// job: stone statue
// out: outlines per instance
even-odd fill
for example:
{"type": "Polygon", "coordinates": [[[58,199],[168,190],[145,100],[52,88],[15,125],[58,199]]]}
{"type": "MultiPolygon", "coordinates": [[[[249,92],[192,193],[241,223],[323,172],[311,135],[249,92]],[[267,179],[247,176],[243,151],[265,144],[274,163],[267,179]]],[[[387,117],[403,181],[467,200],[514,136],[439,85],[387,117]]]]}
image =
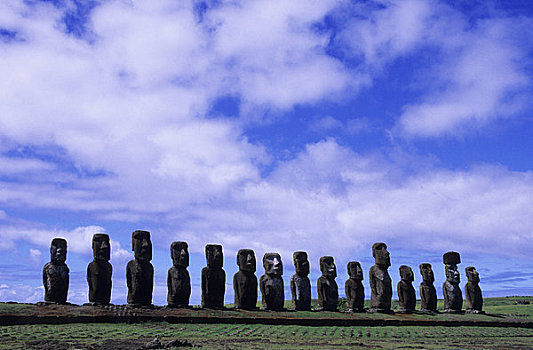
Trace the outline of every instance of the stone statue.
{"type": "Polygon", "coordinates": [[[188,244],[185,242],[173,242],[170,247],[171,257],[173,262],[173,266],[169,268],[167,276],[167,290],[168,288],[167,301],[168,307],[174,308],[172,307],[184,308],[189,306],[189,301],[191,293],[191,286],[189,272],[186,270],[189,265],[189,261],[188,244]]]}
{"type": "Polygon", "coordinates": [[[479,274],[474,267],[470,266],[471,267],[466,267],[465,271],[468,279],[468,281],[465,286],[465,299],[466,313],[484,313],[482,310],[483,302],[481,290],[479,286],[479,274]]]}
{"type": "Polygon", "coordinates": [[[369,281],[371,288],[370,312],[378,312],[391,313],[392,286],[392,282],[387,270],[390,265],[390,255],[387,249],[387,245],[384,243],[375,243],[372,247],[372,253],[375,260],[375,265],[370,268],[369,273],[369,281]]]}
{"type": "Polygon", "coordinates": [[[92,241],[93,257],[93,261],[87,266],[87,280],[89,288],[89,299],[90,305],[107,305],[110,303],[112,284],[112,266],[109,262],[111,249],[109,236],[106,234],[98,233],[93,235],[92,241]]]}
{"type": "Polygon", "coordinates": [[[349,275],[349,279],[345,282],[346,306],[346,312],[364,312],[364,287],[362,283],[363,277],[363,272],[360,263],[356,261],[350,261],[347,266],[347,270],[349,275]]]}
{"type": "Polygon", "coordinates": [[[463,300],[461,291],[459,286],[460,280],[460,275],[457,269],[457,265],[461,262],[459,253],[455,252],[448,252],[443,255],[443,261],[445,265],[446,280],[443,285],[444,305],[444,312],[453,313],[459,313],[461,312],[463,300]]]}
{"type": "Polygon", "coordinates": [[[317,280],[318,302],[317,310],[324,311],[337,311],[338,299],[338,287],[335,281],[337,275],[336,268],[333,257],[329,256],[320,257],[320,269],[323,275],[317,280]]]}
{"type": "Polygon", "coordinates": [[[237,263],[239,270],[234,276],[233,281],[233,285],[235,297],[234,301],[235,307],[239,309],[252,310],[256,308],[258,293],[257,291],[258,285],[257,277],[255,276],[256,266],[256,260],[254,251],[250,249],[242,249],[238,251],[237,258],[237,263]]]}
{"type": "Polygon", "coordinates": [[[152,245],[149,232],[136,230],[132,234],[132,249],[134,252],[134,259],[128,262],[126,270],[126,278],[128,290],[127,303],[133,306],[138,306],[147,307],[151,306],[152,300],[154,269],[150,262],[152,258],[152,245]]]}
{"type": "Polygon", "coordinates": [[[221,245],[213,244],[208,244],[205,248],[207,266],[202,269],[202,299],[201,303],[202,307],[206,308],[223,309],[224,307],[225,283],[225,272],[223,269],[223,251],[221,245]]]}
{"type": "Polygon", "coordinates": [[[416,299],[415,290],[412,284],[414,280],[414,275],[412,269],[408,266],[402,265],[399,267],[399,271],[401,279],[397,285],[397,289],[399,300],[399,312],[408,313],[412,313],[415,309],[416,303],[416,299]]]}
{"type": "Polygon", "coordinates": [[[264,310],[281,311],[284,309],[284,286],[282,277],[283,271],[283,265],[281,260],[281,256],[277,253],[265,253],[263,257],[263,266],[265,270],[265,274],[260,279],[260,288],[262,295],[262,307],[264,310]]]}
{"type": "Polygon", "coordinates": [[[296,273],[291,277],[290,286],[292,297],[292,308],[297,311],[309,311],[311,308],[311,285],[308,276],[310,269],[307,253],[303,251],[298,251],[293,253],[293,261],[296,273]]]}
{"type": "Polygon", "coordinates": [[[45,303],[57,303],[62,304],[66,303],[69,284],[69,269],[65,263],[67,255],[67,241],[62,238],[54,238],[51,242],[50,252],[51,258],[50,262],[46,263],[43,268],[43,283],[45,291],[45,303]]]}
{"type": "Polygon", "coordinates": [[[421,311],[427,312],[428,311],[437,312],[437,297],[436,290],[433,284],[434,282],[434,276],[431,264],[427,263],[423,263],[419,265],[421,275],[423,280],[420,285],[421,307],[421,311]]]}

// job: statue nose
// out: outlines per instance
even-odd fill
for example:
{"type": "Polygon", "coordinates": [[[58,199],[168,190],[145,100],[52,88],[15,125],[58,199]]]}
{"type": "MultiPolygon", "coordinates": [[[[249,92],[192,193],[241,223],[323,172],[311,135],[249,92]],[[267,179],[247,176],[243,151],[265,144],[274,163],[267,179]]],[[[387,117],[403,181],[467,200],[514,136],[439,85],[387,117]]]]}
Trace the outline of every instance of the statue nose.
{"type": "Polygon", "coordinates": [[[109,247],[109,243],[107,241],[103,241],[101,245],[102,248],[107,248],[109,247]]]}
{"type": "Polygon", "coordinates": [[[147,247],[149,246],[148,241],[149,240],[143,239],[142,243],[142,247],[147,247]]]}

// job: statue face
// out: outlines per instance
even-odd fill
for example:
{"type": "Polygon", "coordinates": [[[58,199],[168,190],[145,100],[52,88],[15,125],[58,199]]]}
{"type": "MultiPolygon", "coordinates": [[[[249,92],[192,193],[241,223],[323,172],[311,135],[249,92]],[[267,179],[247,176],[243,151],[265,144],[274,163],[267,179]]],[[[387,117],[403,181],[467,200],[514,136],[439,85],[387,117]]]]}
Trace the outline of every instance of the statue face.
{"type": "Polygon", "coordinates": [[[363,272],[361,266],[359,262],[349,262],[347,267],[348,273],[351,279],[358,280],[363,280],[363,272]]]}
{"type": "Polygon", "coordinates": [[[402,280],[406,282],[413,282],[414,280],[414,275],[412,269],[408,266],[402,265],[401,267],[400,265],[399,271],[401,279],[402,280]]]}
{"type": "Polygon", "coordinates": [[[237,264],[239,267],[240,271],[255,272],[256,270],[256,260],[254,251],[249,249],[242,249],[238,251],[237,258],[237,264]]]}
{"type": "Polygon", "coordinates": [[[171,253],[171,257],[173,261],[173,265],[175,266],[188,267],[189,265],[189,259],[188,246],[186,242],[173,242],[171,245],[170,249],[171,253]]]}
{"type": "Polygon", "coordinates": [[[263,266],[265,270],[265,274],[272,277],[280,277],[283,273],[283,265],[281,260],[281,256],[277,253],[266,253],[263,258],[263,266]]]}
{"type": "Polygon", "coordinates": [[[456,265],[447,264],[449,265],[445,265],[446,279],[449,283],[454,284],[459,284],[460,282],[460,275],[457,269],[456,265]]]}
{"type": "Polygon", "coordinates": [[[209,267],[216,268],[222,268],[223,264],[223,255],[222,246],[220,245],[206,245],[206,256],[207,264],[209,267]]]}
{"type": "Polygon", "coordinates": [[[93,256],[95,260],[100,261],[110,261],[110,242],[108,234],[94,234],[93,237],[92,242],[93,256]]]}
{"type": "Polygon", "coordinates": [[[51,261],[54,262],[59,263],[63,263],[66,261],[67,251],[67,243],[65,239],[59,238],[54,238],[51,243],[50,253],[51,255],[51,261]]]}
{"type": "Polygon", "coordinates": [[[322,273],[322,275],[328,278],[335,278],[337,277],[336,268],[333,257],[329,256],[325,256],[320,259],[320,269],[322,273]]]}
{"type": "Polygon", "coordinates": [[[475,267],[468,267],[465,269],[468,280],[468,281],[476,284],[479,283],[480,279],[479,278],[479,274],[476,270],[475,267]]]}
{"type": "Polygon", "coordinates": [[[373,256],[375,259],[375,264],[380,265],[384,267],[388,267],[391,265],[390,262],[390,255],[388,251],[387,252],[387,247],[385,243],[375,243],[372,248],[373,252],[373,256]]]}
{"type": "Polygon", "coordinates": [[[132,249],[134,252],[135,259],[141,261],[150,261],[152,258],[152,244],[150,238],[150,233],[146,231],[135,231],[132,235],[132,249]]]}
{"type": "Polygon", "coordinates": [[[308,275],[309,274],[310,266],[308,259],[307,253],[305,252],[295,252],[293,255],[293,261],[297,275],[304,277],[308,275]]]}
{"type": "Polygon", "coordinates": [[[420,272],[422,276],[423,281],[431,283],[435,282],[434,281],[434,276],[431,265],[427,263],[425,263],[420,265],[420,272]]]}

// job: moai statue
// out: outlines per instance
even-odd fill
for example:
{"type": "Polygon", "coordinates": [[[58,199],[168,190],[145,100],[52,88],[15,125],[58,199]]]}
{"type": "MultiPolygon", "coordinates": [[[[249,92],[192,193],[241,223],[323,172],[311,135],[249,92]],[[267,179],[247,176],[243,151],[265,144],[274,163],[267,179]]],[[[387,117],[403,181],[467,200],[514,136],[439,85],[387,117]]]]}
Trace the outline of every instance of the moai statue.
{"type": "Polygon", "coordinates": [[[260,279],[260,288],[262,295],[262,310],[282,311],[284,308],[284,285],[282,277],[283,271],[283,266],[281,256],[277,253],[265,253],[263,257],[263,266],[265,270],[265,274],[260,279]]]}
{"type": "Polygon", "coordinates": [[[173,242],[170,247],[170,252],[173,263],[173,266],[169,268],[167,276],[167,290],[168,288],[167,301],[168,307],[173,308],[185,308],[189,306],[189,301],[191,293],[190,275],[186,268],[189,266],[189,261],[188,244],[185,242],[173,242]]]}
{"type": "Polygon", "coordinates": [[[137,230],[132,233],[132,249],[134,252],[134,259],[128,262],[126,270],[126,278],[128,290],[127,303],[132,306],[141,307],[150,307],[152,303],[152,299],[154,270],[150,262],[152,258],[152,245],[149,232],[137,230]]]}
{"type": "Polygon", "coordinates": [[[320,257],[320,269],[323,275],[317,280],[318,302],[317,310],[324,311],[337,311],[338,299],[338,287],[335,280],[337,276],[336,268],[333,257],[329,256],[320,257]]]}
{"type": "Polygon", "coordinates": [[[303,251],[298,251],[293,253],[293,261],[296,273],[291,277],[290,286],[292,297],[292,308],[297,311],[309,311],[311,308],[311,285],[308,276],[310,270],[310,266],[307,253],[303,251]]]}
{"type": "Polygon", "coordinates": [[[474,267],[470,266],[465,268],[466,276],[467,274],[468,281],[465,286],[465,299],[466,313],[484,313],[482,310],[483,302],[481,290],[479,286],[479,274],[474,267]]]}
{"type": "Polygon", "coordinates": [[[397,285],[397,289],[399,300],[399,304],[398,311],[404,313],[412,313],[415,309],[416,303],[416,299],[415,290],[412,284],[414,280],[414,275],[412,269],[408,266],[402,264],[399,268],[399,271],[401,279],[397,285]]]}
{"type": "Polygon", "coordinates": [[[252,310],[256,308],[258,293],[257,291],[258,285],[257,277],[255,276],[256,266],[256,259],[254,251],[250,249],[240,249],[237,254],[237,264],[240,270],[234,275],[233,282],[234,293],[235,295],[234,304],[237,309],[252,310]]]}
{"type": "Polygon", "coordinates": [[[375,260],[375,265],[370,268],[369,273],[369,281],[371,288],[370,312],[376,312],[391,313],[392,286],[392,282],[387,270],[390,265],[390,255],[387,249],[387,245],[384,243],[375,243],[372,247],[372,253],[375,260]]]}
{"type": "Polygon", "coordinates": [[[460,275],[457,269],[457,265],[461,262],[459,253],[451,251],[453,252],[448,252],[443,255],[443,262],[445,265],[446,280],[443,285],[444,305],[444,312],[451,313],[459,313],[461,312],[463,300],[461,291],[459,286],[460,280],[460,275]]]}
{"type": "Polygon", "coordinates": [[[207,266],[202,269],[202,283],[201,281],[202,289],[202,297],[201,304],[203,308],[224,309],[225,281],[226,277],[223,268],[223,251],[221,245],[213,244],[208,244],[205,248],[207,266]]]}
{"type": "Polygon", "coordinates": [[[111,249],[109,236],[106,234],[98,233],[93,235],[92,241],[93,257],[93,261],[88,264],[87,271],[87,280],[89,288],[89,305],[107,305],[110,303],[112,284],[112,266],[109,262],[111,249]]]}
{"type": "Polygon", "coordinates": [[[360,263],[356,261],[350,261],[347,266],[347,270],[349,275],[349,279],[345,282],[346,306],[346,312],[364,312],[364,287],[362,283],[363,277],[363,272],[360,263]]]}
{"type": "Polygon", "coordinates": [[[45,303],[55,303],[62,304],[66,303],[69,284],[69,269],[65,263],[67,255],[67,241],[62,238],[54,238],[51,242],[50,252],[51,258],[50,262],[46,263],[43,268],[43,283],[45,291],[45,295],[44,297],[45,303]]]}
{"type": "Polygon", "coordinates": [[[434,282],[434,276],[431,264],[427,263],[423,263],[419,265],[420,272],[423,280],[420,285],[421,307],[420,311],[427,312],[437,312],[437,297],[436,290],[433,284],[434,282]]]}

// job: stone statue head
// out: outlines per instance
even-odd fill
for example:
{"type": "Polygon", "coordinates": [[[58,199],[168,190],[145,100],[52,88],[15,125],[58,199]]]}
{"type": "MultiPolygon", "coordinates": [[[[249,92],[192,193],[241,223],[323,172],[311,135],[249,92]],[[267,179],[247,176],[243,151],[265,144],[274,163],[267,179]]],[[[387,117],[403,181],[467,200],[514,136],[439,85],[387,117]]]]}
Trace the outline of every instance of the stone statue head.
{"type": "Polygon", "coordinates": [[[465,268],[465,271],[469,282],[476,284],[479,283],[480,279],[479,278],[479,274],[473,266],[470,266],[465,268]]]}
{"type": "Polygon", "coordinates": [[[148,262],[152,260],[152,244],[150,238],[150,232],[146,231],[137,230],[132,233],[132,251],[134,251],[134,256],[136,260],[148,262]]]}
{"type": "Polygon", "coordinates": [[[66,261],[67,253],[67,242],[65,239],[61,238],[54,238],[51,242],[50,252],[51,256],[51,262],[56,263],[62,264],[66,261]]]}
{"type": "Polygon", "coordinates": [[[384,267],[388,267],[391,265],[390,262],[390,255],[388,251],[387,250],[387,246],[385,243],[379,242],[378,243],[374,243],[372,247],[372,254],[375,259],[375,264],[384,267]]]}
{"type": "Polygon", "coordinates": [[[175,266],[188,267],[189,265],[189,261],[188,244],[185,242],[180,242],[172,242],[170,248],[171,257],[173,262],[174,267],[175,266]]]}
{"type": "Polygon", "coordinates": [[[214,244],[209,244],[205,246],[205,249],[207,264],[210,268],[222,268],[223,266],[223,254],[222,245],[214,244]]]}
{"type": "Polygon", "coordinates": [[[255,272],[256,270],[256,259],[254,251],[250,249],[240,249],[237,254],[237,265],[239,266],[239,270],[249,272],[255,272]]]}
{"type": "Polygon", "coordinates": [[[363,273],[362,268],[359,262],[356,261],[352,261],[347,264],[347,270],[349,275],[351,279],[358,280],[363,280],[363,273]]]}
{"type": "Polygon", "coordinates": [[[99,261],[110,261],[110,253],[111,249],[109,235],[101,233],[93,234],[92,240],[92,244],[93,254],[94,260],[99,261]]]}
{"type": "Polygon", "coordinates": [[[330,256],[324,256],[320,258],[320,269],[322,273],[322,275],[330,279],[333,279],[337,277],[336,267],[334,263],[334,258],[330,256]]]}
{"type": "Polygon", "coordinates": [[[445,266],[446,279],[449,283],[454,284],[459,284],[460,282],[460,275],[456,265],[453,265],[449,264],[445,266]]]}
{"type": "Polygon", "coordinates": [[[310,266],[307,253],[303,251],[298,251],[293,253],[293,261],[296,273],[299,276],[304,277],[308,276],[308,275],[310,271],[310,266]]]}
{"type": "Polygon", "coordinates": [[[432,283],[434,282],[434,275],[433,273],[431,264],[427,263],[423,263],[419,265],[420,272],[422,276],[423,281],[424,281],[431,284],[432,283]]]}
{"type": "Polygon", "coordinates": [[[271,277],[280,277],[283,273],[283,266],[280,254],[276,253],[265,253],[263,257],[263,266],[265,270],[265,274],[271,277]]]}
{"type": "Polygon", "coordinates": [[[400,276],[402,281],[409,282],[413,282],[414,280],[414,275],[412,270],[411,267],[405,265],[401,265],[399,268],[399,270],[400,276]]]}

